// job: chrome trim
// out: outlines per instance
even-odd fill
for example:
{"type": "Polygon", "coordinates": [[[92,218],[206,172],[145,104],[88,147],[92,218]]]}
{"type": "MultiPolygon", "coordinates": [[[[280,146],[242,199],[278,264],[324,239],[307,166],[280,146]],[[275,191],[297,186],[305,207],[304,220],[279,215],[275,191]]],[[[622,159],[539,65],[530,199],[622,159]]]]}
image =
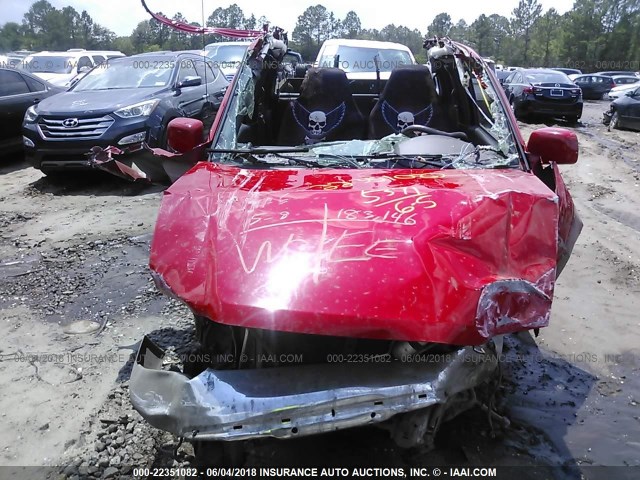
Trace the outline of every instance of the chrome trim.
{"type": "Polygon", "coordinates": [[[108,114],[100,117],[84,118],[77,118],[78,124],[74,127],[65,127],[63,123],[71,118],[59,119],[44,116],[40,117],[36,125],[41,138],[45,140],[68,140],[72,139],[87,140],[98,139],[103,136],[116,120],[108,114]]]}

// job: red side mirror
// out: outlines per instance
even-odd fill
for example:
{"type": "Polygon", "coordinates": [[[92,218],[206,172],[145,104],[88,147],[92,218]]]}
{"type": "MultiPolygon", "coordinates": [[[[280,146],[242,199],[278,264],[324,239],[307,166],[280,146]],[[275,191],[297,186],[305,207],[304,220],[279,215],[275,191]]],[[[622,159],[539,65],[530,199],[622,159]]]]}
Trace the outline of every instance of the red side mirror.
{"type": "Polygon", "coordinates": [[[203,142],[203,133],[204,127],[202,121],[196,119],[184,118],[177,118],[170,121],[168,125],[167,138],[167,146],[174,151],[180,153],[185,153],[192,150],[203,142]]]}
{"type": "Polygon", "coordinates": [[[573,131],[562,128],[549,127],[536,130],[531,133],[527,146],[528,152],[539,157],[543,163],[547,163],[554,162],[558,164],[575,164],[578,159],[578,154],[579,150],[577,136],[573,131]]]}

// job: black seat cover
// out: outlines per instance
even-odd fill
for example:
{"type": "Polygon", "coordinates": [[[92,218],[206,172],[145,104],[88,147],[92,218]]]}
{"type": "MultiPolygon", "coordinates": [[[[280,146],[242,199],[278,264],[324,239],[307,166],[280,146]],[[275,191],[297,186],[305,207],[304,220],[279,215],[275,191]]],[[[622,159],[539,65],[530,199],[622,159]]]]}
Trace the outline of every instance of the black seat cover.
{"type": "Polygon", "coordinates": [[[422,65],[405,65],[394,69],[376,105],[371,112],[368,123],[368,138],[373,139],[379,139],[394,133],[400,133],[401,130],[410,125],[421,125],[439,129],[443,129],[443,122],[439,121],[440,113],[437,103],[437,93],[429,68],[422,65]]]}
{"type": "Polygon", "coordinates": [[[336,68],[312,68],[308,70],[302,85],[299,97],[288,105],[284,112],[278,139],[278,145],[292,145],[311,144],[324,141],[363,139],[365,131],[365,122],[354,101],[349,88],[348,80],[344,71],[336,68]]]}

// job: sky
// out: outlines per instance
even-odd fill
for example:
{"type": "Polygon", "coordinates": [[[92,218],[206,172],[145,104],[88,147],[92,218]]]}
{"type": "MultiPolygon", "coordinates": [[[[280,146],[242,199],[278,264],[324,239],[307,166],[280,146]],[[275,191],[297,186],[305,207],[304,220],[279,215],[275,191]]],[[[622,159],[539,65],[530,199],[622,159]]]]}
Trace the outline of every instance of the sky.
{"type": "MultiPolygon", "coordinates": [[[[420,2],[412,0],[387,8],[382,7],[386,2],[367,2],[351,0],[310,0],[306,1],[278,0],[204,0],[205,18],[217,7],[226,7],[236,2],[248,17],[252,12],[257,19],[264,14],[275,25],[279,26],[291,33],[295,26],[297,19],[309,5],[321,4],[336,14],[337,18],[343,19],[348,11],[353,10],[358,14],[364,28],[380,28],[392,23],[418,29],[423,33],[436,15],[442,12],[449,13],[455,24],[460,18],[471,24],[480,14],[490,15],[494,13],[508,16],[518,4],[518,0],[507,0],[483,3],[476,0],[449,0],[441,4],[431,1],[420,2]]],[[[96,22],[122,36],[129,36],[138,23],[149,18],[139,0],[48,0],[57,9],[69,5],[80,12],[85,9],[96,22]]],[[[190,21],[202,22],[202,7],[201,0],[146,0],[150,9],[155,12],[160,11],[170,17],[179,11],[190,21]]],[[[0,25],[10,21],[21,23],[22,18],[33,2],[29,0],[0,0],[0,25]]],[[[574,0],[541,0],[543,12],[552,7],[562,14],[571,9],[574,0]]],[[[386,5],[394,5],[393,1],[386,5]]]]}

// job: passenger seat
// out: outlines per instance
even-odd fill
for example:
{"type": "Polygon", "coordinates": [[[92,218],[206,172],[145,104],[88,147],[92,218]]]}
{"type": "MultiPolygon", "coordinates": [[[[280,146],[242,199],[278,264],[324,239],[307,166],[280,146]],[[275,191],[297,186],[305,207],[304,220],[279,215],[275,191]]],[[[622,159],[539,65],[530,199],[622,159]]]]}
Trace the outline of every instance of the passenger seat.
{"type": "Polygon", "coordinates": [[[428,67],[423,65],[405,65],[394,69],[377,103],[372,110],[368,120],[368,139],[380,139],[390,134],[399,133],[409,125],[421,125],[444,130],[447,122],[443,121],[437,100],[437,93],[431,73],[428,67]]]}

